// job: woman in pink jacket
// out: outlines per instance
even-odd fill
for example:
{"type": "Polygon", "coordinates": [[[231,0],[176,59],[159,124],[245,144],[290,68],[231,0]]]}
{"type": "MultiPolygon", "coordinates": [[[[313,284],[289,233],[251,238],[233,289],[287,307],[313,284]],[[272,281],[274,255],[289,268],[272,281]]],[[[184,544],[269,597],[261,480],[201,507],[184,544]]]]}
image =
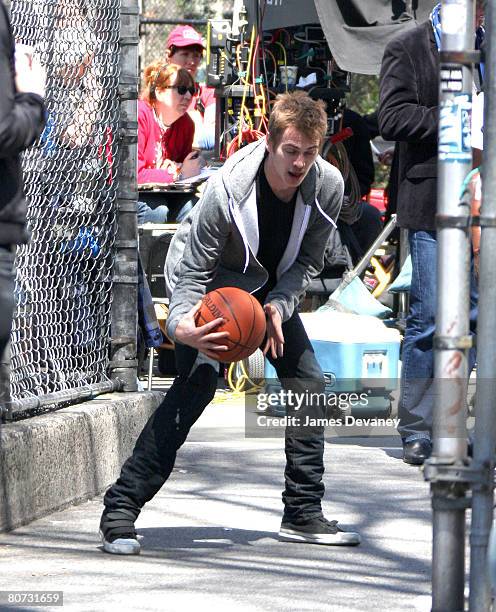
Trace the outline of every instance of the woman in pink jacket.
{"type": "MultiPolygon", "coordinates": [[[[197,80],[197,73],[204,56],[205,43],[201,34],[189,25],[177,25],[169,34],[166,43],[166,62],[174,63],[188,70],[193,77],[197,80]]],[[[195,144],[203,150],[213,149],[215,141],[215,120],[216,116],[215,89],[197,83],[197,91],[189,106],[188,113],[195,123],[195,144]]]]}
{"type": "MultiPolygon", "coordinates": [[[[194,79],[188,71],[174,64],[165,64],[161,61],[157,61],[144,68],[144,86],[138,106],[138,186],[148,183],[168,184],[182,178],[198,175],[204,162],[192,148],[194,133],[194,123],[186,112],[196,91],[194,79]]],[[[153,209],[146,203],[138,201],[138,222],[143,223],[148,221],[162,223],[173,220],[180,222],[193,206],[194,202],[187,194],[160,194],[160,205],[153,209]]],[[[145,199],[141,193],[140,198],[145,199]]]]}

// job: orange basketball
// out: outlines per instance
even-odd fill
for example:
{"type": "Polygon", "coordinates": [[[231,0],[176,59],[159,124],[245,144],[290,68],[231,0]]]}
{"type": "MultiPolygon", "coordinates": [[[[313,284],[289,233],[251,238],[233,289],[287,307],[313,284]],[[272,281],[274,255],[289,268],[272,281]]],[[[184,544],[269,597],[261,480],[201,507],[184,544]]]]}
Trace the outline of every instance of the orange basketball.
{"type": "Polygon", "coordinates": [[[195,319],[197,327],[222,316],[225,322],[215,329],[215,332],[228,331],[229,337],[219,342],[228,346],[228,351],[217,353],[219,361],[226,363],[236,362],[245,359],[255,352],[262,342],[266,332],[266,320],[264,311],[261,305],[250,293],[235,287],[225,287],[211,291],[204,296],[199,310],[195,319]]]}

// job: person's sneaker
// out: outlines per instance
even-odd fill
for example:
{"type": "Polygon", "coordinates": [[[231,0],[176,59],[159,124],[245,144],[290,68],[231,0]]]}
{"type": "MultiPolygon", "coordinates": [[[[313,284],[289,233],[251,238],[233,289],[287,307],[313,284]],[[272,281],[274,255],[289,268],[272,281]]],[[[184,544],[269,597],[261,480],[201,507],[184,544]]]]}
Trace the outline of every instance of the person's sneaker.
{"type": "Polygon", "coordinates": [[[283,519],[279,533],[279,538],[289,541],[294,541],[328,545],[333,545],[352,546],[360,544],[361,539],[359,533],[343,531],[338,525],[336,521],[329,521],[322,516],[311,519],[304,523],[294,523],[283,519]]]}
{"type": "Polygon", "coordinates": [[[118,510],[104,511],[101,518],[100,527],[100,534],[104,550],[108,553],[122,555],[136,555],[140,553],[140,544],[137,539],[134,523],[135,518],[132,512],[123,509],[118,510]]]}

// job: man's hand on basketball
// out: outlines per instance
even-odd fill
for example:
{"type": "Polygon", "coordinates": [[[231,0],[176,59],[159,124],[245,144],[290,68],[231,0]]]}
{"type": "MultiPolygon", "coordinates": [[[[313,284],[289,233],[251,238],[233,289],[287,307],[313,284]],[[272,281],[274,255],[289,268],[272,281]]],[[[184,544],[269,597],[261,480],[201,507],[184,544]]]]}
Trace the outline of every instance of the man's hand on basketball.
{"type": "Polygon", "coordinates": [[[201,300],[180,320],[176,328],[175,335],[175,339],[181,343],[192,347],[212,358],[218,360],[218,354],[212,351],[227,351],[228,347],[221,342],[230,335],[228,332],[212,332],[223,322],[223,318],[218,318],[203,325],[197,327],[195,321],[195,316],[201,305],[201,300]]]}
{"type": "Polygon", "coordinates": [[[271,356],[275,359],[283,356],[284,350],[284,336],[282,330],[282,318],[277,308],[271,304],[267,304],[263,307],[267,317],[267,340],[263,352],[265,356],[270,349],[271,356]]]}

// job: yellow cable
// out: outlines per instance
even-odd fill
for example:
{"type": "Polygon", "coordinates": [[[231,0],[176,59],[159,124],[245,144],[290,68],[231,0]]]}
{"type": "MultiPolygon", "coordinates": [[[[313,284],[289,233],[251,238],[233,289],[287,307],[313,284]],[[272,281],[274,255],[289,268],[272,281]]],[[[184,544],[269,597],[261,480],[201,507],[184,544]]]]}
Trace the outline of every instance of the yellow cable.
{"type": "Polygon", "coordinates": [[[255,383],[248,375],[247,371],[246,370],[244,362],[241,362],[241,366],[242,372],[246,379],[252,386],[253,389],[258,389],[264,387],[262,386],[264,385],[255,383]]]}
{"type": "Polygon", "coordinates": [[[216,403],[243,398],[246,393],[250,394],[258,391],[263,385],[255,383],[247,374],[244,362],[240,361],[241,362],[231,363],[227,372],[227,379],[229,390],[221,395],[216,395],[212,403],[216,403]],[[241,376],[234,382],[234,372],[237,365],[239,365],[241,369],[241,376]],[[252,386],[249,388],[245,388],[248,382],[252,386]]]}
{"type": "MultiPolygon", "coordinates": [[[[282,49],[284,61],[284,66],[287,67],[287,56],[285,48],[279,41],[275,41],[275,44],[279,46],[282,49]]],[[[288,92],[287,79],[287,73],[286,71],[285,85],[285,89],[286,93],[288,92]]]]}
{"type": "Polygon", "coordinates": [[[253,129],[253,122],[251,116],[247,107],[245,106],[243,110],[244,110],[245,116],[246,114],[245,120],[248,126],[252,131],[253,129]]]}
{"type": "Polygon", "coordinates": [[[263,385],[255,383],[249,376],[246,370],[244,360],[236,363],[231,364],[228,370],[228,383],[231,389],[236,392],[242,392],[247,382],[251,385],[251,390],[256,390],[262,387],[263,385]],[[235,384],[233,380],[233,375],[236,365],[240,365],[239,366],[241,370],[241,375],[235,384]]]}
{"type": "Polygon", "coordinates": [[[229,386],[232,391],[237,391],[236,386],[234,382],[233,381],[233,375],[235,364],[236,363],[231,363],[228,369],[227,376],[227,381],[229,386]]]}
{"type": "Polygon", "coordinates": [[[239,125],[238,144],[238,148],[241,148],[243,127],[243,118],[245,107],[246,96],[249,86],[250,88],[249,81],[250,73],[252,56],[255,36],[255,27],[253,24],[252,28],[249,53],[247,67],[245,84],[244,85],[243,96],[241,106],[240,120],[239,125]]]}
{"type": "Polygon", "coordinates": [[[278,67],[277,62],[273,53],[267,48],[265,48],[264,51],[271,57],[273,64],[274,68],[274,72],[277,73],[277,69],[278,67]]]}
{"type": "Polygon", "coordinates": [[[244,397],[244,393],[239,390],[233,380],[232,373],[233,375],[233,366],[236,364],[231,364],[228,369],[227,378],[229,389],[225,391],[222,395],[216,395],[212,403],[216,403],[223,402],[227,400],[234,400],[239,399],[244,397]]]}
{"type": "MultiPolygon", "coordinates": [[[[269,49],[265,49],[265,52],[269,54],[271,57],[273,63],[274,69],[274,73],[276,79],[277,77],[277,62],[274,55],[269,49]]],[[[268,79],[266,85],[268,95],[266,103],[268,107],[270,112],[271,103],[270,94],[269,81],[268,83],[268,79]]],[[[265,97],[265,91],[263,87],[262,86],[262,90],[264,90],[264,99],[265,97]]],[[[266,114],[266,107],[264,107],[265,111],[266,114]]],[[[275,83],[275,79],[273,82],[275,83]]]]}

